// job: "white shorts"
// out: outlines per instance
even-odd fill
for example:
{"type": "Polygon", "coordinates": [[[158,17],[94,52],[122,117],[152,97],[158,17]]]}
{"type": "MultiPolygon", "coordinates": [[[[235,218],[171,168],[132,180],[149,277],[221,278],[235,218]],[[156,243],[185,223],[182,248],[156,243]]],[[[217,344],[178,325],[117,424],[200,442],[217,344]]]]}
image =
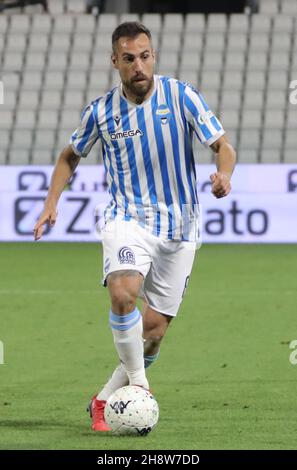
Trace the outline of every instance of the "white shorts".
{"type": "Polygon", "coordinates": [[[110,273],[121,270],[136,270],[141,273],[144,279],[142,290],[139,296],[145,299],[149,306],[161,313],[171,316],[176,316],[187,286],[195,255],[196,247],[196,242],[174,241],[161,239],[151,234],[134,221],[117,220],[108,222],[102,231],[103,255],[103,282],[106,286],[106,278],[110,273]]]}

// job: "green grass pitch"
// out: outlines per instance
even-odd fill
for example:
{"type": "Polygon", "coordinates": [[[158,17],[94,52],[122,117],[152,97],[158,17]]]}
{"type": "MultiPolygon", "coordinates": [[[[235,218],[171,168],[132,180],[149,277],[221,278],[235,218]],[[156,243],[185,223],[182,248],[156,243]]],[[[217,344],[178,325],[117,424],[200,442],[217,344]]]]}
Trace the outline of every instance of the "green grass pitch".
{"type": "Polygon", "coordinates": [[[101,286],[101,246],[94,244],[48,244],[40,242],[29,244],[0,244],[0,339],[4,344],[4,364],[0,366],[0,449],[90,449],[105,450],[120,449],[296,449],[296,382],[297,366],[290,363],[289,343],[297,338],[296,319],[296,280],[297,248],[291,245],[207,245],[198,251],[188,290],[177,319],[173,322],[164,341],[159,360],[148,372],[150,383],[160,407],[160,419],[157,428],[147,437],[120,437],[92,432],[85,408],[92,394],[102,385],[117,363],[117,359],[108,325],[109,300],[107,291],[101,286]]]}

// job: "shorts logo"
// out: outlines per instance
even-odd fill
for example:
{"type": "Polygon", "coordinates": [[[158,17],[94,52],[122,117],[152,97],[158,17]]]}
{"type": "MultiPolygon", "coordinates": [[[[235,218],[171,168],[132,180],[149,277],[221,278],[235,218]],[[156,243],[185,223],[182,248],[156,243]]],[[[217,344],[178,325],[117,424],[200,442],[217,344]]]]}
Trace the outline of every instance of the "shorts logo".
{"type": "Polygon", "coordinates": [[[108,271],[110,267],[110,258],[106,258],[104,265],[104,271],[105,273],[108,272],[108,271]]]}
{"type": "Polygon", "coordinates": [[[118,257],[120,264],[131,264],[135,265],[135,256],[132,250],[129,248],[125,246],[121,248],[118,253],[118,257]]]}

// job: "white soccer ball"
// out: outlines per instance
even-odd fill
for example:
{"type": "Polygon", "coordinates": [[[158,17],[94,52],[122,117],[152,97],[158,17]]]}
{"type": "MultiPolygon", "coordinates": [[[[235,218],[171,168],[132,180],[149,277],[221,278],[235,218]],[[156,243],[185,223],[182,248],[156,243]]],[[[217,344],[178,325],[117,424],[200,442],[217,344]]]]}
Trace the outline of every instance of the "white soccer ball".
{"type": "Polygon", "coordinates": [[[115,391],[107,401],[104,414],[106,423],[108,424],[114,434],[121,435],[132,435],[145,436],[156,426],[159,416],[159,409],[157,401],[151,393],[141,387],[132,385],[123,387],[115,391]]]}

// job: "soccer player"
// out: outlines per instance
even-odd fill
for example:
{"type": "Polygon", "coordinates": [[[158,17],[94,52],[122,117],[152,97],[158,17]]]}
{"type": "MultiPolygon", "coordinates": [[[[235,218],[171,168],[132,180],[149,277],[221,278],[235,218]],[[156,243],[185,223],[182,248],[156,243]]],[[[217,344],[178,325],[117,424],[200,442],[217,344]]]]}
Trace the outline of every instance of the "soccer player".
{"type": "Polygon", "coordinates": [[[41,239],[44,224],[48,221],[53,226],[57,216],[57,204],[62,191],[81,158],[85,158],[97,140],[101,144],[111,200],[105,212],[105,223],[102,233],[104,258],[103,267],[104,282],[109,291],[111,305],[109,320],[120,363],[102,389],[91,399],[90,410],[93,431],[107,431],[108,427],[104,420],[104,409],[107,399],[116,389],[128,384],[149,388],[145,370],[158,358],[161,342],[172,319],[176,316],[186,288],[193,264],[199,228],[199,209],[196,188],[196,176],[192,145],[194,138],[212,148],[216,155],[216,171],[210,176],[213,195],[218,198],[226,196],[231,190],[230,180],[235,164],[235,151],[229,143],[221,124],[209,109],[200,93],[190,85],[168,77],[154,75],[155,54],[153,49],[150,31],[143,25],[137,22],[126,22],[116,28],[112,36],[112,65],[119,72],[121,83],[105,95],[97,99],[85,108],[79,127],[73,134],[69,145],[63,150],[55,167],[44,209],[34,229],[35,239],[41,239]],[[136,305],[136,300],[140,295],[145,300],[142,315],[136,305]]]}

